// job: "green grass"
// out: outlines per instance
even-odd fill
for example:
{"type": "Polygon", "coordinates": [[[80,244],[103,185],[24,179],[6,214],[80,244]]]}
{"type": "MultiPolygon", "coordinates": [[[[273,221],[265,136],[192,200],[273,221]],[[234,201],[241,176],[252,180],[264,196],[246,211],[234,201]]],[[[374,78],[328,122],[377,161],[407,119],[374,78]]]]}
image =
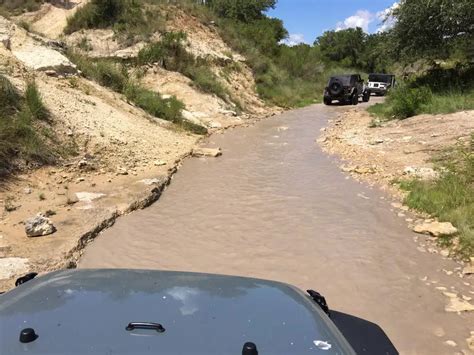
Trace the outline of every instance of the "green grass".
{"type": "Polygon", "coordinates": [[[0,0],[0,9],[4,12],[9,15],[18,15],[24,12],[36,11],[40,8],[41,4],[49,1],[37,0],[0,0]]]}
{"type": "Polygon", "coordinates": [[[46,144],[47,138],[41,132],[37,120],[46,120],[49,116],[48,112],[44,105],[35,83],[31,81],[27,84],[27,88],[24,97],[18,93],[18,92],[6,77],[0,75],[0,174],[8,173],[14,166],[16,161],[21,160],[29,164],[40,165],[54,162],[55,155],[54,150],[54,145],[46,144]]]}
{"type": "MultiPolygon", "coordinates": [[[[442,221],[448,221],[458,228],[459,232],[459,246],[457,251],[460,255],[467,258],[474,255],[474,135],[472,136],[470,147],[457,148],[449,155],[442,160],[440,164],[442,168],[440,178],[434,181],[410,180],[401,183],[401,188],[410,192],[404,202],[410,207],[428,213],[442,221]]],[[[444,240],[444,242],[452,242],[452,240],[444,240]]]]}
{"type": "Polygon", "coordinates": [[[48,110],[43,102],[43,100],[38,88],[34,80],[32,80],[27,83],[27,87],[25,93],[25,100],[26,106],[30,112],[33,119],[42,120],[48,120],[50,115],[48,110]]]}
{"type": "Polygon", "coordinates": [[[183,45],[183,41],[187,38],[185,32],[168,32],[163,35],[161,40],[157,42],[149,44],[139,52],[137,63],[139,65],[143,65],[151,63],[159,63],[164,69],[179,72],[191,79],[196,87],[203,92],[213,94],[228,102],[232,101],[230,98],[230,94],[216,74],[210,68],[210,63],[203,59],[196,58],[191,54],[187,52],[183,45]]]}
{"type": "Polygon", "coordinates": [[[144,87],[133,77],[129,74],[124,64],[112,60],[100,59],[95,60],[81,55],[76,52],[69,52],[68,56],[78,67],[86,77],[125,96],[129,102],[134,104],[153,116],[170,121],[185,129],[197,134],[206,134],[208,129],[194,124],[183,119],[181,112],[185,107],[184,104],[175,97],[167,99],[163,99],[160,94],[144,87]]]}
{"type": "Polygon", "coordinates": [[[68,18],[67,26],[64,31],[66,35],[84,29],[89,29],[112,28],[119,39],[131,43],[147,39],[154,33],[165,29],[165,19],[161,14],[158,7],[153,6],[153,1],[147,0],[92,0],[81,8],[72,16],[68,18]]]}
{"type": "Polygon", "coordinates": [[[467,90],[463,92],[457,90],[453,90],[441,92],[432,92],[428,87],[412,88],[406,85],[402,85],[391,92],[384,103],[378,103],[368,108],[369,112],[380,120],[404,119],[421,114],[446,114],[464,110],[474,110],[474,90],[467,90]]]}

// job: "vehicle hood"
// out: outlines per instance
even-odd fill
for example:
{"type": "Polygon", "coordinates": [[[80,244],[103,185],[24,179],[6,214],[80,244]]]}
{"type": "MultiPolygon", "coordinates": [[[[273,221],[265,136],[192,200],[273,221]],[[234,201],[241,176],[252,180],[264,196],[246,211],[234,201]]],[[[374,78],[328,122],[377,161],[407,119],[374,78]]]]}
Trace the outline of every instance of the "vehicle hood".
{"type": "Polygon", "coordinates": [[[0,353],[12,355],[19,354],[46,354],[50,355],[83,354],[241,354],[244,343],[250,341],[256,344],[260,354],[353,354],[352,349],[326,315],[307,297],[300,291],[289,285],[263,280],[225,276],[172,272],[128,270],[70,270],[50,274],[33,280],[0,297],[0,353]],[[166,331],[162,334],[152,330],[129,331],[125,329],[129,322],[154,322],[162,324],[166,331]],[[24,344],[19,341],[20,331],[25,328],[33,328],[39,337],[33,342],[24,344]]]}

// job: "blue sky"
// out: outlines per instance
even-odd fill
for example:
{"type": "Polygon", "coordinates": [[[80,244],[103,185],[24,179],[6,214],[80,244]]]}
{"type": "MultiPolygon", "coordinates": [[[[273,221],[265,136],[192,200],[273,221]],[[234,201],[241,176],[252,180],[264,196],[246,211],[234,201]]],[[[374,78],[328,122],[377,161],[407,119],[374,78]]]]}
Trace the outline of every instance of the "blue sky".
{"type": "Polygon", "coordinates": [[[382,23],[383,11],[393,6],[396,0],[278,0],[276,9],[268,12],[269,16],[282,19],[290,35],[291,40],[297,42],[302,40],[311,43],[326,30],[332,30],[358,26],[363,28],[367,33],[374,33],[382,27],[382,23]]]}

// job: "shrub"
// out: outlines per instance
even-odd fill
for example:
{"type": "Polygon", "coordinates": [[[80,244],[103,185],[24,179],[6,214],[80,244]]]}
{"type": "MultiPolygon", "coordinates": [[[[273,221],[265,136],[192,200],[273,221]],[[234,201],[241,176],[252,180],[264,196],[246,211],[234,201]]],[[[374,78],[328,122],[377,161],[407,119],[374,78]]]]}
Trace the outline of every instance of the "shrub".
{"type": "Polygon", "coordinates": [[[134,41],[136,37],[147,38],[154,32],[164,29],[165,25],[164,19],[158,14],[158,10],[153,11],[149,11],[145,3],[150,1],[138,0],[92,0],[81,8],[72,16],[68,20],[67,26],[64,30],[65,34],[70,34],[79,30],[83,29],[106,28],[111,27],[122,38],[134,41]]]}
{"type": "Polygon", "coordinates": [[[152,115],[175,123],[179,123],[182,121],[181,110],[184,109],[184,104],[174,97],[168,99],[164,99],[157,93],[142,87],[134,83],[129,83],[124,90],[124,94],[128,100],[152,115]]]}
{"type": "Polygon", "coordinates": [[[432,95],[431,91],[428,87],[412,88],[402,85],[392,91],[388,99],[388,102],[391,106],[391,114],[397,118],[404,119],[415,115],[420,112],[420,108],[425,105],[429,104],[432,99],[432,95]]]}

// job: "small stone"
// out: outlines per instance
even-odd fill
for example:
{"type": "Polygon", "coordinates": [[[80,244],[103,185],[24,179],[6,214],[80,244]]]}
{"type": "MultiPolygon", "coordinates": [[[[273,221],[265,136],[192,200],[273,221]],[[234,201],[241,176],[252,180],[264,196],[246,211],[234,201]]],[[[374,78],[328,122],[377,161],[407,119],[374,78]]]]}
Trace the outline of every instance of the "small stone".
{"type": "Polygon", "coordinates": [[[84,168],[88,166],[89,164],[87,160],[86,159],[82,159],[82,160],[78,162],[78,167],[80,168],[84,168]]]}
{"type": "Polygon", "coordinates": [[[44,73],[48,76],[53,76],[51,77],[57,76],[57,72],[54,70],[45,70],[44,73]]]}
{"type": "Polygon", "coordinates": [[[449,222],[424,222],[414,226],[413,231],[420,234],[427,234],[432,235],[435,237],[446,236],[450,236],[455,234],[459,231],[449,222]]]}
{"type": "Polygon", "coordinates": [[[448,257],[450,255],[450,251],[446,249],[444,249],[440,251],[440,255],[444,257],[448,257]]]}
{"type": "Polygon", "coordinates": [[[81,177],[77,179],[76,180],[77,183],[85,181],[85,178],[81,177]]]}
{"type": "Polygon", "coordinates": [[[474,350],[474,331],[471,331],[471,337],[466,339],[467,343],[468,346],[470,350],[474,350]]]}
{"type": "Polygon", "coordinates": [[[107,195],[103,194],[104,193],[95,193],[83,192],[79,192],[75,194],[77,198],[80,202],[91,203],[92,203],[92,201],[99,199],[107,195]]]}
{"type": "Polygon", "coordinates": [[[50,219],[46,217],[41,214],[39,214],[32,218],[28,219],[25,223],[25,232],[28,237],[36,237],[49,235],[55,233],[56,229],[50,219]]]}
{"type": "Polygon", "coordinates": [[[455,342],[451,340],[448,340],[443,343],[449,346],[454,347],[458,346],[457,345],[456,342],[455,342]]]}
{"type": "Polygon", "coordinates": [[[463,300],[456,297],[454,298],[450,298],[449,301],[448,305],[445,307],[445,311],[448,312],[470,312],[474,311],[474,305],[464,300],[463,300]]]}
{"type": "Polygon", "coordinates": [[[470,265],[472,266],[468,266],[463,269],[462,273],[465,275],[469,275],[474,274],[474,266],[470,265]]]}
{"type": "Polygon", "coordinates": [[[397,209],[401,209],[403,205],[400,203],[395,202],[391,204],[392,207],[397,209]]]}
{"type": "Polygon", "coordinates": [[[193,148],[192,155],[195,157],[218,157],[222,155],[222,151],[221,148],[195,148],[194,150],[193,148]]]}
{"type": "Polygon", "coordinates": [[[167,164],[165,161],[160,160],[156,160],[155,162],[154,160],[154,165],[157,166],[163,166],[167,164]]]}

